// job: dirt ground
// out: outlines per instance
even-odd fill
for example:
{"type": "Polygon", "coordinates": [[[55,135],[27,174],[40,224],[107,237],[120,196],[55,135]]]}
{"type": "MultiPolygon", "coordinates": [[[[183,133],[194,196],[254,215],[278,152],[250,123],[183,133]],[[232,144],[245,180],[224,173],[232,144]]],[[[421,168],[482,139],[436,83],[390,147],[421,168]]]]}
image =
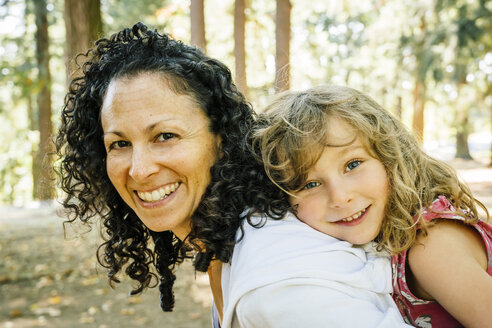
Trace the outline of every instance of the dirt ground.
{"type": "Polygon", "coordinates": [[[72,231],[68,240],[64,240],[62,224],[63,219],[56,215],[54,207],[44,206],[34,209],[20,209],[6,208],[0,209],[0,328],[57,327],[95,327],[99,328],[126,327],[161,327],[185,328],[210,327],[210,317],[211,295],[206,274],[195,273],[190,263],[184,263],[178,268],[175,289],[176,304],[174,312],[162,312],[159,305],[159,294],[157,288],[149,289],[139,296],[128,296],[132,286],[129,280],[121,282],[113,289],[108,285],[105,269],[96,264],[95,253],[100,240],[99,235],[96,229],[79,237],[72,231]]]}
{"type": "MultiPolygon", "coordinates": [[[[158,289],[150,289],[138,296],[128,296],[132,282],[124,281],[111,290],[107,282],[105,269],[96,264],[95,253],[100,239],[96,230],[81,235],[69,229],[68,239],[64,239],[62,226],[63,218],[57,216],[55,206],[43,205],[21,208],[7,207],[0,208],[0,328],[59,327],[85,327],[108,328],[112,327],[181,328],[210,327],[210,316],[211,294],[208,288],[208,277],[204,274],[195,273],[190,263],[185,263],[178,268],[175,286],[176,303],[174,313],[165,313],[160,310],[158,289]]],[[[467,181],[477,197],[491,210],[492,206],[492,170],[479,162],[471,161],[452,161],[463,180],[467,181]]]]}

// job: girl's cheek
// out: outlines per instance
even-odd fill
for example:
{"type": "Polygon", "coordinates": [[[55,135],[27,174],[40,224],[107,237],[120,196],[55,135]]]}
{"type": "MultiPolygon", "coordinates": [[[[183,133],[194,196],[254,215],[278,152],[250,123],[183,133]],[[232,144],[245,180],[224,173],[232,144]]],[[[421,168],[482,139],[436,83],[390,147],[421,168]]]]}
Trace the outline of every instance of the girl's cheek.
{"type": "Polygon", "coordinates": [[[305,220],[313,215],[312,210],[313,209],[310,209],[309,205],[304,202],[300,202],[297,207],[297,215],[299,218],[300,220],[305,222],[305,220]]]}

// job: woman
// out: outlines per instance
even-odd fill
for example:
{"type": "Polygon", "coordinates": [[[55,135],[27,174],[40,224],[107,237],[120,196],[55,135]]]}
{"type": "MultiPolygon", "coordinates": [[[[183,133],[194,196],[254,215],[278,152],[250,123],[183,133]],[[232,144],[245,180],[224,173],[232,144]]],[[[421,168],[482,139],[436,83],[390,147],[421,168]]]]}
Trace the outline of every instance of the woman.
{"type": "MultiPolygon", "coordinates": [[[[70,221],[80,220],[86,222],[96,216],[101,219],[106,240],[99,248],[98,259],[108,270],[109,282],[118,282],[117,274],[121,271],[139,283],[132,294],[138,293],[151,286],[154,266],[159,280],[162,310],[173,310],[174,300],[172,291],[175,265],[193,256],[195,268],[200,271],[208,271],[219,318],[225,308],[223,327],[256,324],[242,322],[243,317],[235,312],[245,294],[276,283],[275,277],[270,275],[268,281],[254,278],[249,288],[238,292],[236,287],[249,282],[255,268],[251,260],[264,251],[262,242],[270,239],[268,235],[255,233],[261,231],[270,232],[277,227],[270,218],[279,219],[287,212],[288,203],[283,193],[268,180],[261,164],[256,162],[249,151],[247,135],[255,121],[254,113],[232,82],[229,70],[221,63],[204,55],[201,51],[153,31],[149,31],[145,25],[139,24],[96,42],[96,47],[87,53],[82,76],[73,80],[65,100],[60,130],[56,140],[57,152],[61,159],[61,187],[68,194],[62,204],[74,213],[70,221]],[[263,213],[269,220],[253,217],[252,213],[263,213]],[[245,230],[247,236],[235,246],[245,230]],[[260,241],[249,242],[255,235],[260,241]],[[251,226],[266,226],[259,230],[251,226]]],[[[342,254],[362,263],[360,251],[344,244],[331,249],[332,254],[342,254]]],[[[378,312],[386,318],[389,306],[385,304],[378,312]]],[[[244,317],[253,320],[247,306],[242,308],[244,317]]],[[[278,253],[275,247],[267,244],[269,252],[278,253]]],[[[344,267],[335,261],[326,266],[344,267]]],[[[325,286],[324,292],[328,295],[333,286],[325,286]]],[[[297,317],[303,322],[303,310],[297,317]]],[[[311,263],[320,263],[319,259],[313,259],[311,263]]],[[[322,306],[328,303],[316,299],[322,306]]],[[[292,246],[290,242],[281,249],[292,246]]]]}

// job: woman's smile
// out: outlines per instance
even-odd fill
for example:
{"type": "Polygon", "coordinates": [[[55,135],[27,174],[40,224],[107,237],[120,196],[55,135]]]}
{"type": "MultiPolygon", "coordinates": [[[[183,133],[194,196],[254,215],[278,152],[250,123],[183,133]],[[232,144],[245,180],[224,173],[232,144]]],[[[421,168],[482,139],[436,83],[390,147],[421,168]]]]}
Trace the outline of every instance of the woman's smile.
{"type": "Polygon", "coordinates": [[[165,76],[154,73],[142,73],[134,77],[128,78],[123,77],[112,80],[105,95],[101,112],[101,118],[107,155],[106,165],[109,178],[123,200],[128,204],[143,223],[150,229],[157,232],[171,230],[179,238],[186,238],[191,228],[191,218],[199,204],[210,181],[210,168],[215,164],[221,140],[209,130],[210,121],[196,100],[186,94],[177,94],[169,85],[165,76]]]}
{"type": "Polygon", "coordinates": [[[176,191],[180,184],[181,183],[177,182],[175,183],[169,184],[163,187],[161,187],[148,191],[134,191],[137,195],[143,202],[154,203],[160,200],[162,200],[166,198],[172,193],[176,191]]]}

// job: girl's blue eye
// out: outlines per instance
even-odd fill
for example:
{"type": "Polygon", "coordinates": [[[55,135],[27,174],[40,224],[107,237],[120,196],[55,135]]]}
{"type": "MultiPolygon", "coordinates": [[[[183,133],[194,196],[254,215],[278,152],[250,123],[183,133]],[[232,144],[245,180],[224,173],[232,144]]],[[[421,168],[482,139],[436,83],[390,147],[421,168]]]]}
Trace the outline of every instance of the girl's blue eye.
{"type": "Polygon", "coordinates": [[[304,190],[308,190],[316,187],[320,185],[320,183],[315,181],[310,181],[312,182],[308,182],[303,188],[304,190]]]}
{"type": "Polygon", "coordinates": [[[160,133],[157,138],[158,141],[163,141],[171,139],[175,137],[176,135],[172,133],[160,133]]]}
{"type": "Polygon", "coordinates": [[[350,161],[346,166],[346,171],[350,171],[354,169],[360,165],[361,163],[361,161],[359,160],[352,160],[354,161],[350,161]]]}

